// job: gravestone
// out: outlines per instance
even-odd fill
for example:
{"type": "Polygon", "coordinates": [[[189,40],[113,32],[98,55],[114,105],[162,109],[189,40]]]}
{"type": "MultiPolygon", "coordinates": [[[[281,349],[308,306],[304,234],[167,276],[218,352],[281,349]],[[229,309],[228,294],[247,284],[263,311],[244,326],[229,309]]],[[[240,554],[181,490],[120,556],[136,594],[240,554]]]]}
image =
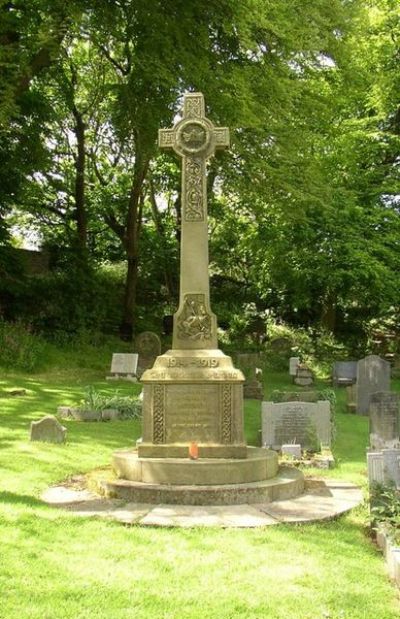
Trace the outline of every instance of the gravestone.
{"type": "Polygon", "coordinates": [[[282,391],[276,390],[271,393],[271,400],[274,402],[292,402],[296,401],[307,402],[317,402],[320,398],[318,391],[296,391],[298,392],[290,391],[282,391]]]}
{"type": "Polygon", "coordinates": [[[65,442],[66,438],[67,429],[59,423],[59,422],[52,414],[44,417],[40,420],[31,422],[30,431],[30,441],[38,441],[56,443],[61,443],[65,442]]]}
{"type": "Polygon", "coordinates": [[[400,393],[388,392],[376,392],[371,395],[370,402],[369,416],[370,430],[370,443],[371,449],[376,450],[395,447],[400,447],[400,393]]]}
{"type": "Polygon", "coordinates": [[[296,374],[294,378],[294,383],[299,386],[309,386],[313,384],[314,380],[313,372],[308,367],[303,364],[300,364],[297,369],[296,374]]]}
{"type": "Polygon", "coordinates": [[[326,400],[321,400],[315,403],[303,402],[290,402],[282,403],[262,402],[262,445],[276,449],[280,449],[283,444],[294,443],[300,444],[304,450],[315,448],[314,444],[316,439],[323,445],[330,446],[331,440],[330,402],[326,400]]]}
{"type": "Polygon", "coordinates": [[[296,376],[298,367],[300,364],[300,357],[290,357],[289,362],[289,375],[294,378],[296,376]]]}
{"type": "Polygon", "coordinates": [[[370,485],[377,484],[383,484],[386,482],[385,477],[383,456],[382,452],[367,452],[367,460],[368,480],[370,485]]]}
{"type": "Polygon", "coordinates": [[[384,391],[390,391],[390,363],[375,355],[370,355],[358,361],[357,368],[356,395],[356,412],[361,415],[367,415],[369,411],[370,397],[372,393],[384,391]]]}
{"type": "Polygon", "coordinates": [[[285,456],[290,456],[297,459],[301,459],[302,452],[301,451],[301,445],[299,444],[283,444],[281,448],[281,450],[282,456],[287,455],[285,456]]]}
{"type": "Polygon", "coordinates": [[[357,361],[336,361],[333,366],[332,373],[332,382],[334,386],[345,386],[350,385],[356,382],[357,374],[357,361]]]}
{"type": "Polygon", "coordinates": [[[253,368],[248,379],[247,377],[243,387],[243,393],[245,399],[254,399],[263,400],[264,395],[263,392],[263,388],[262,379],[260,382],[259,378],[263,379],[262,378],[262,373],[261,369],[257,368],[253,368]]]}
{"type": "Polygon", "coordinates": [[[206,186],[206,161],[216,151],[229,147],[229,129],[215,126],[205,116],[204,97],[199,93],[185,94],[183,117],[172,129],[160,129],[159,134],[159,145],[163,148],[171,149],[182,158],[182,206],[179,307],[174,315],[172,349],[157,357],[153,367],[145,371],[140,379],[143,384],[143,441],[138,447],[139,457],[187,457],[189,443],[196,442],[199,447],[199,457],[243,457],[246,452],[243,425],[243,374],[233,366],[231,359],[218,350],[216,317],[210,306],[208,262],[208,232],[206,186]]]}
{"type": "Polygon", "coordinates": [[[138,356],[137,376],[140,378],[144,371],[152,367],[156,359],[161,353],[161,341],[157,334],[149,330],[138,335],[135,340],[135,349],[138,356]]]}
{"type": "Polygon", "coordinates": [[[393,482],[397,488],[400,486],[400,449],[383,449],[382,452],[383,456],[384,470],[384,475],[387,483],[393,482]]]}
{"type": "Polygon", "coordinates": [[[356,397],[357,395],[356,390],[356,386],[357,385],[354,384],[346,386],[347,410],[350,413],[355,413],[356,411],[356,397]]]}
{"type": "Polygon", "coordinates": [[[138,361],[138,354],[124,353],[113,353],[110,375],[105,378],[108,380],[117,380],[121,379],[136,382],[136,377],[138,361]]]}

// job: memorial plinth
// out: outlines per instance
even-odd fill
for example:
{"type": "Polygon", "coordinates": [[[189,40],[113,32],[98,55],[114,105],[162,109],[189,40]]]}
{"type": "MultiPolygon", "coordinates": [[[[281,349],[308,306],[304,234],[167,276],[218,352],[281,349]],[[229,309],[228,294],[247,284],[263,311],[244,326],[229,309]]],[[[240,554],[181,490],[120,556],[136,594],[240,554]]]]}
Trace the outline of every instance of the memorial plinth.
{"type": "Polygon", "coordinates": [[[108,484],[108,493],[136,500],[174,503],[215,504],[248,502],[249,498],[260,501],[292,497],[303,490],[303,475],[296,470],[286,478],[278,478],[278,458],[276,452],[247,446],[244,437],[243,404],[243,373],[233,365],[231,358],[218,349],[216,316],[211,312],[209,291],[206,177],[206,161],[215,151],[229,146],[229,129],[215,126],[205,116],[204,97],[199,93],[185,94],[183,118],[171,129],[159,130],[160,147],[172,149],[182,158],[182,203],[180,292],[179,307],[174,316],[172,349],[157,358],[152,368],[145,371],[140,379],[143,384],[143,436],[137,450],[125,450],[114,453],[113,466],[121,481],[108,484]]]}

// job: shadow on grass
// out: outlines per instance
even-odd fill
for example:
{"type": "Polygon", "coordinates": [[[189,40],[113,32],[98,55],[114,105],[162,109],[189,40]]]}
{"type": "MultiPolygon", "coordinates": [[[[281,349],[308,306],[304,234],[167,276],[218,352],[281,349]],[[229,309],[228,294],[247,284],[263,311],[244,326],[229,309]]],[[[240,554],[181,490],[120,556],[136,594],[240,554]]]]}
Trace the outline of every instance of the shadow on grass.
{"type": "Polygon", "coordinates": [[[5,491],[0,491],[0,503],[5,504],[5,503],[12,504],[20,504],[30,506],[47,506],[46,503],[32,496],[26,495],[21,495],[5,491]]]}

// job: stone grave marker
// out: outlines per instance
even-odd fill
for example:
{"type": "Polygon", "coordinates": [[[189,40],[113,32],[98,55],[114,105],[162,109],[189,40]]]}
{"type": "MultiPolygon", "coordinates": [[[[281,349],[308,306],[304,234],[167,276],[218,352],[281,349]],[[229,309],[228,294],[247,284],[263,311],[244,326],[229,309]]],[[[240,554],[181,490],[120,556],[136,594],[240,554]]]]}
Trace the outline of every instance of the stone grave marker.
{"type": "Polygon", "coordinates": [[[299,444],[283,444],[281,448],[281,452],[283,456],[284,455],[290,456],[297,459],[301,459],[302,452],[301,449],[301,445],[299,444]]]}
{"type": "Polygon", "coordinates": [[[371,451],[367,453],[368,475],[369,484],[394,484],[398,489],[400,486],[400,448],[398,449],[384,449],[380,451],[373,452],[371,451]]]}
{"type": "Polygon", "coordinates": [[[357,361],[337,361],[333,364],[332,375],[332,382],[334,386],[345,386],[353,384],[356,382],[357,374],[357,361]]]}
{"type": "Polygon", "coordinates": [[[276,390],[271,393],[271,400],[274,402],[292,402],[296,401],[305,402],[317,402],[320,398],[318,391],[282,391],[276,390]]]}
{"type": "Polygon", "coordinates": [[[301,386],[309,386],[313,384],[314,380],[314,376],[312,371],[304,364],[300,364],[297,369],[296,374],[294,378],[294,384],[301,386]]]}
{"type": "Polygon", "coordinates": [[[370,401],[370,397],[372,393],[383,391],[390,392],[390,371],[391,373],[390,363],[375,355],[370,355],[358,361],[357,368],[356,395],[356,412],[361,415],[367,415],[369,411],[370,401]]]}
{"type": "Polygon", "coordinates": [[[44,417],[40,420],[31,422],[30,431],[30,441],[38,441],[56,443],[63,443],[66,439],[67,429],[59,423],[59,422],[52,414],[44,417]]]}
{"type": "Polygon", "coordinates": [[[384,467],[383,456],[382,452],[368,452],[367,455],[368,480],[370,485],[377,484],[384,484],[385,482],[384,467]]]}
{"type": "Polygon", "coordinates": [[[279,450],[283,444],[294,443],[300,444],[303,449],[315,449],[314,443],[316,438],[322,445],[331,446],[331,421],[330,402],[326,400],[321,400],[315,403],[305,402],[284,402],[280,403],[268,402],[262,402],[262,445],[271,447],[279,450]]]}
{"type": "Polygon", "coordinates": [[[105,378],[108,380],[116,380],[121,379],[136,382],[136,377],[138,361],[138,354],[126,353],[113,353],[112,358],[111,370],[110,375],[105,378]]]}
{"type": "Polygon", "coordinates": [[[376,392],[371,395],[370,402],[369,417],[370,431],[370,447],[374,450],[379,450],[387,448],[400,447],[400,393],[388,392],[376,392]]]}
{"type": "Polygon", "coordinates": [[[397,488],[400,486],[400,449],[382,449],[384,468],[384,475],[387,482],[393,482],[397,488]]]}
{"type": "Polygon", "coordinates": [[[298,367],[300,364],[300,357],[290,357],[289,362],[289,375],[293,378],[296,376],[298,367]]]}
{"type": "Polygon", "coordinates": [[[156,333],[149,331],[138,334],[135,340],[135,349],[138,356],[137,376],[140,378],[144,371],[152,367],[156,359],[161,353],[161,341],[159,337],[156,333]]]}
{"type": "Polygon", "coordinates": [[[356,386],[357,385],[353,384],[347,386],[346,389],[347,407],[347,411],[350,413],[355,413],[356,411],[356,386]]]}
{"type": "Polygon", "coordinates": [[[256,399],[263,400],[263,390],[262,379],[260,382],[259,378],[262,377],[262,370],[256,367],[261,361],[261,354],[258,352],[250,352],[248,353],[238,353],[236,356],[236,361],[238,366],[245,374],[246,379],[243,388],[243,394],[245,399],[256,399]]]}

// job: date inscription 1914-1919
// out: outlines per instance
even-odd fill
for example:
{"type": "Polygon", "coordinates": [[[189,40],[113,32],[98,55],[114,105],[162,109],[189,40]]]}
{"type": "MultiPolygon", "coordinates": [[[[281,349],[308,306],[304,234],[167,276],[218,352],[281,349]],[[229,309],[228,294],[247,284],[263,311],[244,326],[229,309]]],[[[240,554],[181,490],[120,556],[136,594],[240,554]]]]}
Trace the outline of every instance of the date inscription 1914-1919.
{"type": "Polygon", "coordinates": [[[219,366],[219,360],[214,358],[181,358],[173,357],[168,359],[168,367],[172,368],[175,367],[189,367],[191,366],[197,368],[215,368],[219,366]]]}

